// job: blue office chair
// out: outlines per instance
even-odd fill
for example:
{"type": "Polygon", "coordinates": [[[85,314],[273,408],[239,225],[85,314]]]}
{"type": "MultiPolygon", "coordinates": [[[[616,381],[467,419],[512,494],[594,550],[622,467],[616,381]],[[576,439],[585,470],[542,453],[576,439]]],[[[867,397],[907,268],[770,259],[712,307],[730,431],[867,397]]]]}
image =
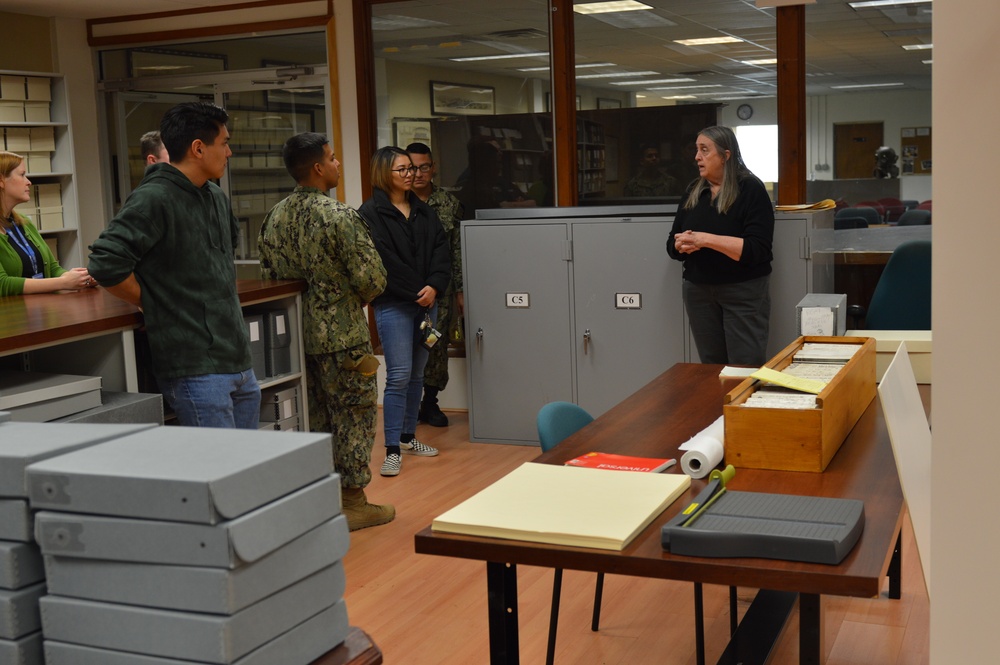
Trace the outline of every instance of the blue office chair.
{"type": "Polygon", "coordinates": [[[867,310],[859,305],[849,307],[849,315],[866,318],[866,328],[876,330],[931,330],[931,240],[913,240],[902,243],[894,250],[877,283],[867,310]]]}
{"type": "Polygon", "coordinates": [[[858,216],[836,216],[834,220],[834,229],[837,230],[849,229],[868,228],[869,224],[865,218],[858,216]]]}
{"type": "Polygon", "coordinates": [[[932,211],[923,209],[911,209],[904,212],[897,222],[897,226],[920,225],[926,225],[931,224],[932,211]]]}
{"type": "MultiPolygon", "coordinates": [[[[575,404],[564,402],[552,402],[543,406],[538,413],[536,423],[542,451],[547,451],[594,420],[587,411],[575,404]]],[[[554,576],[548,640],[546,656],[546,665],[553,665],[563,569],[555,569],[554,576]]],[[[599,628],[600,611],[603,589],[604,573],[598,573],[596,582],[594,606],[592,622],[592,630],[596,632],[599,628]]]]}

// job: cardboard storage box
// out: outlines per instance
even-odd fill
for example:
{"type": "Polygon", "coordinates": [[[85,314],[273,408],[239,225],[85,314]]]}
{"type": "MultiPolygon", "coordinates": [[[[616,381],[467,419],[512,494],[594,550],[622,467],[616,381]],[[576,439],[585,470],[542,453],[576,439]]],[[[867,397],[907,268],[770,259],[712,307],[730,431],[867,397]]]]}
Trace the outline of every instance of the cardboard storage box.
{"type": "Polygon", "coordinates": [[[263,315],[259,314],[244,314],[244,321],[247,326],[252,360],[252,365],[255,374],[259,379],[263,379],[266,375],[266,368],[264,334],[263,325],[264,327],[263,315]]]}
{"type": "Polygon", "coordinates": [[[272,422],[260,422],[257,429],[264,431],[268,430],[284,432],[301,431],[302,428],[299,416],[295,415],[287,418],[272,422]]]}
{"type": "Polygon", "coordinates": [[[873,339],[857,337],[806,337],[798,339],[776,355],[764,366],[779,371],[791,364],[794,354],[807,342],[861,344],[861,348],[817,396],[817,409],[748,408],[740,405],[761,385],[757,379],[748,378],[725,396],[723,409],[725,425],[725,462],[736,467],[799,471],[821,472],[825,469],[857,421],[875,397],[875,344],[873,339]]]}
{"type": "Polygon", "coordinates": [[[209,524],[235,518],[329,475],[332,470],[331,441],[329,433],[296,433],[279,437],[271,433],[248,430],[182,427],[157,427],[32,465],[28,472],[31,508],[209,524]]]}
{"type": "Polygon", "coordinates": [[[23,103],[24,122],[51,123],[51,109],[50,102],[44,101],[27,101],[23,103]]]}
{"type": "MultiPolygon", "coordinates": [[[[346,640],[349,631],[348,616],[345,602],[341,600],[332,606],[235,661],[232,665],[308,665],[346,640]]],[[[47,665],[192,665],[191,661],[151,657],[140,654],[89,647],[45,639],[45,661],[47,665]]]]}
{"type": "Polygon", "coordinates": [[[263,313],[265,350],[266,376],[271,377],[291,373],[291,358],[290,351],[291,335],[288,314],[287,310],[271,310],[263,313]]]}
{"type": "Polygon", "coordinates": [[[44,151],[32,151],[26,153],[24,156],[26,160],[28,173],[37,175],[40,174],[47,174],[52,172],[51,157],[51,153],[44,151]]]}
{"type": "Polygon", "coordinates": [[[0,663],[9,663],[19,665],[45,665],[42,634],[40,630],[16,640],[0,640],[0,663]]]}
{"type": "Polygon", "coordinates": [[[33,127],[29,129],[29,132],[32,152],[54,152],[56,148],[55,143],[55,132],[53,127],[47,126],[42,127],[33,127]]]}
{"type": "Polygon", "coordinates": [[[101,391],[102,402],[101,406],[58,419],[57,422],[100,423],[146,423],[158,425],[162,425],[164,421],[163,398],[160,394],[101,391]]]}
{"type": "Polygon", "coordinates": [[[262,391],[260,413],[259,420],[265,422],[274,422],[291,418],[299,413],[299,404],[298,386],[284,389],[270,389],[262,391]]]}
{"type": "Polygon", "coordinates": [[[235,569],[106,561],[57,556],[44,556],[45,573],[49,594],[123,604],[217,614],[232,614],[322,569],[337,564],[346,554],[349,543],[349,531],[345,515],[339,515],[256,561],[235,569]]]}
{"type": "Polygon", "coordinates": [[[50,80],[45,77],[36,77],[28,76],[26,79],[26,91],[28,100],[43,101],[51,101],[51,89],[50,80]]]}
{"type": "Polygon", "coordinates": [[[24,542],[30,542],[34,540],[33,533],[33,523],[31,511],[26,500],[20,499],[0,499],[0,539],[4,540],[24,542]]]}
{"type": "MultiPolygon", "coordinates": [[[[30,128],[22,127],[7,127],[5,130],[5,144],[8,151],[21,154],[23,158],[30,149],[30,128]]],[[[23,114],[23,103],[17,102],[22,105],[22,116],[23,114]]]]}
{"type": "MultiPolygon", "coordinates": [[[[341,510],[339,475],[334,474],[232,520],[213,525],[42,511],[35,514],[35,537],[43,554],[109,560],[229,568],[256,561],[336,516],[341,510]]],[[[269,438],[276,439],[295,436],[291,434],[273,435],[269,438]]]]}
{"type": "Polygon", "coordinates": [[[20,100],[22,101],[27,99],[27,90],[25,76],[7,75],[2,75],[0,78],[0,98],[7,100],[20,100]]]}
{"type": "Polygon", "coordinates": [[[848,333],[860,337],[871,337],[875,339],[876,357],[876,381],[881,382],[883,375],[892,361],[901,342],[905,342],[909,358],[917,384],[931,384],[932,350],[932,331],[924,331],[904,330],[900,331],[886,330],[855,330],[848,333]]]}
{"type": "Polygon", "coordinates": [[[336,591],[342,587],[343,568],[329,567],[232,615],[193,613],[97,602],[47,595],[41,601],[44,634],[47,639],[102,648],[211,663],[231,663],[342,600],[336,591]]]}
{"type": "Polygon", "coordinates": [[[0,99],[0,123],[4,123],[25,122],[26,118],[25,106],[25,102],[0,99]]]}
{"type": "Polygon", "coordinates": [[[845,336],[847,313],[847,294],[815,294],[809,293],[798,304],[796,310],[797,329],[799,335],[845,336]]]}
{"type": "Polygon", "coordinates": [[[23,542],[0,541],[0,588],[14,590],[43,581],[45,577],[42,555],[36,545],[23,542]]]}
{"type": "Polygon", "coordinates": [[[26,469],[31,464],[148,429],[151,425],[81,425],[5,422],[0,425],[0,497],[28,497],[26,469]]]}
{"type": "Polygon", "coordinates": [[[39,599],[45,592],[45,583],[39,583],[16,590],[10,590],[0,589],[0,639],[15,640],[38,630],[42,627],[39,615],[39,599]]]}

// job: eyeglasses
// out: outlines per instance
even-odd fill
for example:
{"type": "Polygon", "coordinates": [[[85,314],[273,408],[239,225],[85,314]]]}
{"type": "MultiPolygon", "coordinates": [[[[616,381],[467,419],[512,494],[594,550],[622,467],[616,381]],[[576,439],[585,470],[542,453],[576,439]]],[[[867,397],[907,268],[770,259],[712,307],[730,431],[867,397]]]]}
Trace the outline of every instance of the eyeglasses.
{"type": "Polygon", "coordinates": [[[414,167],[415,171],[419,171],[421,173],[428,173],[433,167],[433,162],[423,164],[418,167],[414,167]]]}
{"type": "Polygon", "coordinates": [[[407,175],[411,175],[417,171],[416,167],[411,166],[409,167],[401,167],[397,169],[390,169],[395,173],[401,177],[405,177],[407,175]]]}

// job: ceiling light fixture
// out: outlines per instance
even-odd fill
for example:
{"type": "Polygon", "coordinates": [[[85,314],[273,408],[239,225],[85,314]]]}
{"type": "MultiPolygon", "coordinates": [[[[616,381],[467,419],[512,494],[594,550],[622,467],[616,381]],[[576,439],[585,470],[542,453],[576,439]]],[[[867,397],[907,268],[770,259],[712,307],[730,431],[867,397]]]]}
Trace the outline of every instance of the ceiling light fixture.
{"type": "Polygon", "coordinates": [[[856,2],[849,2],[848,5],[854,9],[875,8],[891,6],[899,6],[925,3],[929,3],[933,0],[867,0],[856,2]]]}
{"type": "Polygon", "coordinates": [[[463,57],[449,58],[450,61],[459,62],[486,61],[491,60],[536,57],[549,57],[549,52],[527,52],[525,53],[515,53],[498,55],[463,57]]]}
{"type": "Polygon", "coordinates": [[[763,58],[761,59],[748,60],[740,61],[746,65],[773,65],[777,64],[777,58],[763,58]]]}
{"type": "MultiPolygon", "coordinates": [[[[603,63],[596,63],[576,64],[574,69],[579,69],[618,66],[617,63],[605,62],[603,63]]],[[[547,66],[538,67],[516,68],[516,71],[527,72],[548,71],[550,67],[547,66]]]]}
{"type": "Polygon", "coordinates": [[[617,1],[597,2],[578,4],[573,7],[574,12],[582,14],[596,14],[644,10],[649,10],[654,7],[632,0],[619,0],[617,1]]]}
{"type": "Polygon", "coordinates": [[[904,83],[900,82],[895,82],[893,83],[858,84],[848,85],[829,86],[834,89],[852,89],[869,88],[892,87],[904,86],[904,83]]]}
{"type": "Polygon", "coordinates": [[[659,72],[651,71],[644,71],[642,72],[622,72],[612,73],[590,74],[575,77],[578,79],[617,78],[655,75],[659,72]]]}
{"type": "Polygon", "coordinates": [[[672,78],[670,79],[661,79],[642,81],[616,81],[608,82],[612,85],[636,85],[663,84],[689,82],[696,81],[692,78],[672,78]]]}
{"type": "Polygon", "coordinates": [[[663,96],[662,99],[667,100],[674,100],[691,99],[695,99],[698,97],[695,95],[676,95],[674,96],[663,96]]]}
{"type": "Polygon", "coordinates": [[[692,89],[717,88],[724,87],[720,84],[706,84],[704,85],[682,86],[662,87],[646,88],[650,91],[661,91],[671,90],[692,89]]]}
{"type": "Polygon", "coordinates": [[[719,36],[721,37],[698,38],[692,39],[672,40],[676,43],[687,46],[696,46],[720,44],[735,43],[740,43],[745,41],[745,40],[732,36],[719,36]]]}
{"type": "Polygon", "coordinates": [[[904,45],[901,47],[905,50],[927,50],[933,48],[933,44],[911,44],[909,45],[904,45]]]}
{"type": "Polygon", "coordinates": [[[931,59],[927,60],[921,60],[922,64],[931,65],[933,61],[934,60],[931,59]]]}

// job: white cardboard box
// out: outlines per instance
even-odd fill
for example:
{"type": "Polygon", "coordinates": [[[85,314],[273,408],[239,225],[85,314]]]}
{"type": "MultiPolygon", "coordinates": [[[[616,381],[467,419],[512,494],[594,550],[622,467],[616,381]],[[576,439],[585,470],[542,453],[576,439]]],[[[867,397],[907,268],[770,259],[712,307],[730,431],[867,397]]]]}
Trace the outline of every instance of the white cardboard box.
{"type": "Polygon", "coordinates": [[[23,542],[0,541],[0,588],[11,590],[16,590],[42,581],[46,578],[41,554],[36,545],[23,542]]]}
{"type": "MultiPolygon", "coordinates": [[[[30,128],[24,127],[7,127],[5,130],[5,144],[8,151],[17,153],[23,156],[30,150],[30,128]]],[[[24,103],[17,102],[23,106],[24,103]]],[[[23,107],[22,109],[22,117],[23,115],[23,107]]]]}
{"type": "Polygon", "coordinates": [[[881,381],[884,374],[888,368],[901,342],[905,342],[915,378],[918,384],[931,384],[932,336],[932,331],[917,331],[905,330],[901,331],[879,330],[853,330],[847,332],[847,336],[872,337],[876,340],[876,381],[881,381]]]}
{"type": "Polygon", "coordinates": [[[27,101],[23,103],[23,113],[25,122],[51,123],[51,107],[50,102],[44,101],[27,101]]]}
{"type": "Polygon", "coordinates": [[[183,427],[158,427],[35,464],[28,471],[31,508],[161,520],[213,524],[243,515],[332,473],[331,437],[326,433],[277,434],[250,430],[183,427]]]}
{"type": "Polygon", "coordinates": [[[0,639],[15,640],[38,630],[42,627],[39,615],[39,599],[45,592],[45,583],[39,583],[16,590],[10,590],[0,589],[0,639]]]}
{"type": "Polygon", "coordinates": [[[9,498],[28,497],[28,487],[26,476],[26,468],[34,463],[148,429],[151,425],[117,424],[111,425],[97,424],[73,424],[4,422],[0,426],[0,497],[9,498]]]}
{"type": "MultiPolygon", "coordinates": [[[[232,665],[308,665],[344,641],[349,631],[348,618],[345,600],[341,601],[235,661],[232,665]]],[[[140,654],[106,650],[54,641],[46,639],[45,644],[46,665],[193,665],[192,661],[148,656],[140,654]]]]}
{"type": "Polygon", "coordinates": [[[26,118],[25,106],[25,102],[13,100],[4,100],[0,99],[0,123],[19,122],[25,122],[26,118]]]}
{"type": "Polygon", "coordinates": [[[339,562],[348,551],[349,531],[345,516],[340,515],[256,561],[232,570],[221,568],[118,562],[57,556],[45,556],[45,573],[50,594],[106,602],[207,613],[232,614],[316,572],[339,562]]]}
{"type": "Polygon", "coordinates": [[[20,100],[22,101],[27,99],[27,90],[24,76],[6,75],[0,76],[0,98],[7,100],[20,100]]]}
{"type": "MultiPolygon", "coordinates": [[[[29,132],[32,152],[40,151],[47,152],[53,152],[56,150],[55,141],[55,132],[54,127],[47,126],[41,127],[33,127],[29,128],[29,132]]],[[[27,114],[27,106],[26,108],[26,116],[27,114]]]]}
{"type": "Polygon", "coordinates": [[[163,610],[74,599],[48,595],[40,601],[45,639],[102,648],[211,663],[229,664],[244,656],[340,601],[338,570],[331,566],[233,615],[220,615],[163,610]]]}
{"type": "MultiPolygon", "coordinates": [[[[174,521],[135,519],[43,511],[35,514],[35,537],[43,554],[94,559],[229,568],[256,561],[334,517],[340,512],[340,477],[334,474],[232,520],[213,525],[196,524],[174,521]]],[[[287,433],[273,433],[272,438],[290,437],[287,433]]]]}
{"type": "Polygon", "coordinates": [[[50,80],[45,77],[30,77],[26,77],[27,99],[38,101],[51,101],[51,89],[50,80]]]}

